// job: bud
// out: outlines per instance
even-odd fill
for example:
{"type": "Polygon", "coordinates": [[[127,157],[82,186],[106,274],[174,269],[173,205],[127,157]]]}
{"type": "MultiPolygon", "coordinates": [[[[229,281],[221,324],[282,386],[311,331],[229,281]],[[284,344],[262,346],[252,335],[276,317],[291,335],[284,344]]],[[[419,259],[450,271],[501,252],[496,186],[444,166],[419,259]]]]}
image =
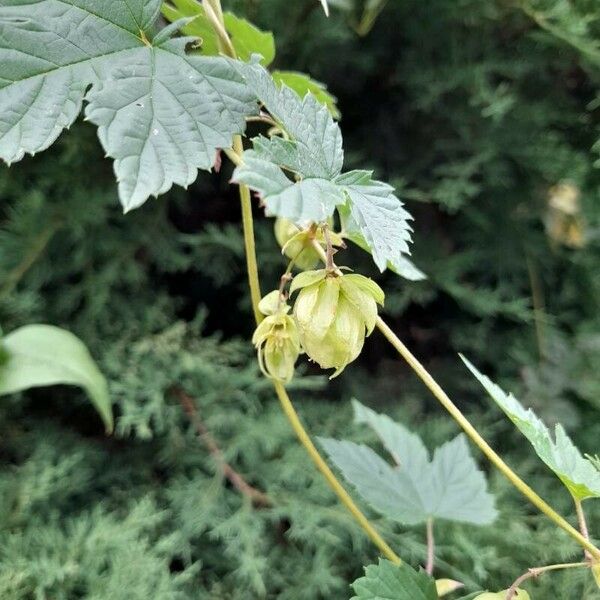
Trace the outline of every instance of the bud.
{"type": "MultiPolygon", "coordinates": [[[[313,240],[317,240],[320,244],[325,244],[324,235],[321,227],[318,228],[305,230],[299,228],[292,222],[284,218],[280,217],[275,220],[274,231],[277,242],[282,247],[282,251],[290,260],[294,260],[296,266],[301,270],[313,269],[319,262],[319,255],[312,245],[313,240]]],[[[331,241],[334,246],[343,246],[343,241],[340,236],[330,231],[330,237],[331,241]]],[[[329,226],[332,224],[330,219],[329,226]]]]}
{"type": "Polygon", "coordinates": [[[288,313],[290,309],[289,305],[281,299],[279,290],[275,290],[263,298],[259,304],[259,309],[266,317],[258,326],[253,335],[252,341],[257,349],[259,366],[266,376],[284,383],[289,383],[294,373],[294,367],[301,350],[299,332],[295,321],[288,313]]]}
{"type": "Polygon", "coordinates": [[[308,356],[323,368],[336,368],[332,377],[339,375],[348,364],[357,358],[363,347],[365,336],[370,334],[375,326],[377,315],[377,304],[383,305],[384,293],[374,281],[359,274],[338,275],[324,270],[302,272],[294,278],[291,285],[290,293],[300,289],[294,308],[294,315],[300,329],[302,345],[308,356]]]}
{"type": "Polygon", "coordinates": [[[460,582],[450,579],[443,579],[437,579],[435,583],[438,596],[441,597],[449,594],[465,586],[460,582]]]}
{"type": "Polygon", "coordinates": [[[312,269],[318,264],[319,258],[318,254],[312,246],[310,242],[309,232],[301,230],[289,220],[280,217],[275,220],[274,231],[276,239],[285,255],[291,260],[294,260],[297,267],[302,270],[312,269]]]}

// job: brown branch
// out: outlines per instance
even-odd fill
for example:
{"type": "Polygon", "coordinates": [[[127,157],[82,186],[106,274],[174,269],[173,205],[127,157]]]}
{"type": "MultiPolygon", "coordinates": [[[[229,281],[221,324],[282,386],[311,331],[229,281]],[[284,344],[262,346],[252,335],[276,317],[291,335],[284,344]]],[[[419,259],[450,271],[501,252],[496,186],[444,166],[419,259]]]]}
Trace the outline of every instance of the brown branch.
{"type": "Polygon", "coordinates": [[[175,389],[175,393],[184,411],[190,420],[195,429],[198,436],[204,444],[215,461],[224,476],[240,493],[249,498],[256,507],[263,507],[272,506],[272,502],[267,495],[252,486],[236,471],[226,461],[223,454],[212,435],[201,420],[198,414],[193,398],[182,389],[175,389]]]}

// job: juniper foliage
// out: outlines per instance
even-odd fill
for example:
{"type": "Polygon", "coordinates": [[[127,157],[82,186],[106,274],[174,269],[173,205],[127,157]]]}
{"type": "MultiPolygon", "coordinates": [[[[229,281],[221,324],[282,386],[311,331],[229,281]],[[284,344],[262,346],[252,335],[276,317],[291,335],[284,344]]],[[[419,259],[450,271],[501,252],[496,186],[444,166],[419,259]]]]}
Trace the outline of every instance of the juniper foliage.
{"type": "MultiPolygon", "coordinates": [[[[10,600],[55,599],[349,598],[349,585],[376,556],[373,549],[310,466],[257,370],[248,340],[251,329],[237,201],[226,188],[231,172],[201,177],[188,193],[178,189],[123,218],[119,208],[110,164],[100,156],[92,127],[79,123],[47,153],[0,172],[0,321],[5,332],[32,321],[66,326],[85,340],[108,378],[117,413],[117,434],[107,439],[95,414],[77,390],[36,390],[0,404],[0,597],[10,600]],[[198,415],[233,468],[270,499],[271,505],[257,508],[225,478],[180,403],[180,389],[193,398],[198,415]]],[[[429,280],[410,284],[389,273],[380,279],[387,291],[386,310],[449,387],[469,400],[471,416],[534,488],[568,514],[571,504],[500,415],[492,410],[452,354],[462,350],[550,422],[560,416],[581,448],[597,453],[600,383],[596,374],[599,355],[600,176],[596,166],[600,123],[597,7],[592,0],[564,0],[389,2],[365,38],[352,30],[353,15],[336,8],[325,21],[316,2],[239,1],[230,8],[278,34],[277,66],[309,71],[339,98],[347,147],[348,169],[368,162],[395,184],[415,217],[415,261],[429,280]],[[552,212],[561,183],[577,193],[579,208],[575,217],[552,212]],[[517,378],[514,365],[525,365],[517,378]]],[[[457,434],[453,426],[374,335],[359,362],[327,389],[310,364],[297,385],[298,407],[317,434],[374,444],[368,433],[351,425],[351,396],[418,430],[431,447],[457,434]]],[[[550,525],[529,510],[497,474],[488,473],[501,515],[493,527],[440,526],[436,534],[439,573],[465,582],[468,589],[501,589],[530,564],[578,559],[578,550],[550,525]]],[[[534,587],[539,597],[594,598],[590,580],[575,571],[541,578],[534,587]]],[[[378,528],[414,565],[425,560],[423,528],[402,527],[373,515],[378,528]]],[[[268,221],[261,220],[257,230],[264,287],[275,285],[282,266],[268,221]]],[[[345,263],[378,276],[370,262],[349,249],[345,263]]],[[[600,516],[590,504],[590,522],[600,516]]]]}

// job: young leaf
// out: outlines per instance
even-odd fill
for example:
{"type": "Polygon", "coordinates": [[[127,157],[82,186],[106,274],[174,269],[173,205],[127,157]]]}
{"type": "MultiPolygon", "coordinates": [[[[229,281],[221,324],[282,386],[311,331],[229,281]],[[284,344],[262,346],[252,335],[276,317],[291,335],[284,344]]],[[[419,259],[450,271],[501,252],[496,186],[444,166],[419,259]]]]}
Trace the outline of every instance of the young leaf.
{"type": "Polygon", "coordinates": [[[251,58],[253,54],[261,54],[260,64],[266,67],[272,63],[276,54],[274,37],[271,32],[265,32],[259,29],[245,19],[240,18],[229,12],[225,12],[224,17],[225,27],[230,36],[237,55],[239,59],[248,62],[251,58]]]}
{"type": "MultiPolygon", "coordinates": [[[[262,56],[260,63],[266,67],[274,60],[276,51],[273,33],[261,30],[245,19],[236,16],[230,12],[225,12],[223,16],[226,30],[231,37],[232,44],[239,59],[248,62],[254,53],[262,56]]],[[[200,3],[193,0],[171,0],[172,3],[163,2],[162,13],[165,18],[172,23],[186,17],[192,20],[182,28],[183,34],[201,39],[200,49],[204,56],[214,56],[219,54],[218,38],[200,3]]]]}
{"type": "Polygon", "coordinates": [[[160,7],[160,0],[134,0],[127,3],[109,0],[57,2],[43,0],[35,3],[18,3],[0,8],[0,157],[8,163],[19,160],[27,153],[33,154],[50,146],[64,129],[72,124],[79,113],[84,99],[88,101],[85,117],[99,126],[99,137],[108,155],[114,158],[121,202],[126,210],[141,206],[149,196],[164,193],[174,184],[186,186],[196,178],[198,168],[211,169],[218,148],[229,146],[233,135],[244,130],[246,115],[254,110],[252,95],[231,63],[227,59],[186,55],[186,39],[169,39],[153,46],[148,40],[160,7]]]}
{"type": "Polygon", "coordinates": [[[302,99],[288,87],[279,88],[265,69],[255,64],[247,66],[243,71],[249,85],[291,139],[257,137],[253,141],[253,150],[244,152],[244,164],[236,168],[233,175],[234,181],[246,184],[261,195],[270,214],[287,218],[300,225],[325,220],[333,214],[336,205],[346,202],[343,190],[332,181],[340,173],[343,161],[342,139],[340,130],[325,107],[320,105],[311,94],[302,99]],[[282,168],[295,174],[298,180],[294,182],[287,177],[282,168]]]}
{"type": "Polygon", "coordinates": [[[197,44],[202,55],[205,56],[215,56],[219,55],[219,50],[218,39],[210,22],[206,17],[203,9],[200,3],[195,0],[171,0],[171,3],[167,2],[163,2],[161,8],[162,14],[167,21],[173,23],[183,18],[192,18],[192,21],[182,28],[182,33],[198,40],[197,44]]]}
{"type": "Polygon", "coordinates": [[[285,85],[297,93],[302,98],[310,93],[314,96],[316,100],[327,107],[334,119],[339,119],[341,115],[337,107],[337,99],[329,92],[324,84],[303,73],[294,71],[274,70],[272,73],[273,80],[280,86],[285,85]]]}
{"type": "Polygon", "coordinates": [[[418,572],[405,563],[398,565],[384,559],[380,559],[378,565],[370,565],[365,568],[365,575],[351,584],[356,595],[350,600],[437,600],[438,596],[434,579],[422,571],[418,572]]]}
{"type": "Polygon", "coordinates": [[[324,221],[331,216],[337,204],[344,202],[343,192],[327,179],[315,177],[308,177],[296,183],[291,182],[276,164],[264,158],[265,154],[258,150],[259,146],[255,145],[256,150],[249,150],[244,153],[244,164],[236,168],[234,172],[234,180],[245,183],[252,189],[260,192],[268,215],[274,215],[286,218],[301,226],[312,222],[324,221]]]}
{"type": "Polygon", "coordinates": [[[253,139],[253,150],[244,153],[244,163],[234,171],[233,181],[246,184],[261,195],[270,214],[290,219],[302,226],[311,221],[318,222],[328,218],[338,206],[346,234],[369,248],[378,267],[383,271],[389,262],[401,270],[403,266],[404,253],[409,253],[410,229],[408,222],[410,217],[389,185],[372,179],[370,172],[357,170],[341,175],[343,163],[342,138],[339,127],[325,108],[309,93],[302,99],[287,86],[279,88],[266,70],[255,63],[242,68],[245,79],[285,134],[284,138],[276,136],[269,139],[259,136],[253,139]],[[287,177],[284,171],[293,174],[293,180],[287,177]]]}
{"type": "Polygon", "coordinates": [[[60,384],[69,384],[81,387],[86,391],[105,424],[107,431],[112,431],[113,425],[112,409],[106,382],[85,346],[76,336],[65,330],[50,325],[28,325],[15,330],[3,338],[3,349],[8,358],[0,367],[0,395],[5,395],[36,387],[60,384]]]}
{"type": "Polygon", "coordinates": [[[320,438],[321,443],[329,457],[358,492],[374,509],[390,518],[409,525],[425,522],[429,518],[437,518],[480,525],[492,523],[496,516],[493,498],[487,491],[485,478],[471,456],[464,436],[460,435],[436,449],[431,462],[427,450],[418,436],[384,415],[379,415],[354,400],[355,418],[357,422],[367,424],[374,430],[398,466],[393,467],[367,446],[351,442],[320,438]]]}
{"type": "Polygon", "coordinates": [[[581,500],[592,497],[600,497],[600,473],[588,459],[584,458],[579,450],[573,443],[560,424],[556,425],[554,439],[546,426],[535,414],[531,409],[526,410],[512,394],[507,394],[487,377],[479,372],[467,359],[461,356],[464,363],[492,398],[529,441],[539,457],[558,477],[576,499],[581,500]]]}
{"type": "Polygon", "coordinates": [[[299,174],[304,177],[319,177],[332,180],[340,174],[343,163],[342,136],[340,129],[327,110],[310,94],[301,99],[296,93],[286,86],[278,87],[269,73],[259,65],[255,63],[243,66],[242,72],[250,87],[272,116],[289,136],[296,147],[295,153],[302,159],[305,171],[299,174]]]}
{"type": "Polygon", "coordinates": [[[458,581],[446,578],[445,578],[435,580],[436,585],[436,589],[438,596],[442,597],[452,593],[455,591],[464,587],[464,584],[458,581]]]}
{"type": "Polygon", "coordinates": [[[374,261],[382,272],[390,262],[395,268],[401,267],[402,255],[410,253],[411,229],[407,222],[412,218],[403,207],[399,199],[394,195],[392,186],[372,179],[372,173],[367,171],[352,171],[342,175],[335,180],[337,184],[343,186],[350,200],[349,209],[341,211],[343,227],[351,239],[359,236],[365,241],[373,256],[374,261]]]}

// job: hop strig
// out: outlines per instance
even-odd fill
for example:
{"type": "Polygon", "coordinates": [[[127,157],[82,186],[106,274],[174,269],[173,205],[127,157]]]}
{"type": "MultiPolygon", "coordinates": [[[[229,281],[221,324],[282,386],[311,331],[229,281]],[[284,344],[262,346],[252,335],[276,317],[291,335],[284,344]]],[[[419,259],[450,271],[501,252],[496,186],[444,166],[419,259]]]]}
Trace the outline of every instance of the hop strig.
{"type": "Polygon", "coordinates": [[[259,365],[263,373],[268,377],[284,383],[289,383],[293,377],[295,364],[301,351],[299,331],[295,321],[288,313],[291,308],[281,298],[279,290],[275,290],[264,297],[259,304],[259,309],[266,317],[258,326],[253,335],[252,341],[257,349],[259,365]]]}
{"type": "Polygon", "coordinates": [[[323,269],[300,273],[292,281],[290,293],[300,290],[294,305],[294,315],[300,331],[300,337],[303,349],[309,357],[323,368],[334,368],[335,372],[331,377],[339,375],[347,365],[358,357],[363,347],[365,336],[370,334],[375,326],[377,315],[377,304],[384,305],[384,292],[373,280],[358,274],[340,275],[323,269]]]}

